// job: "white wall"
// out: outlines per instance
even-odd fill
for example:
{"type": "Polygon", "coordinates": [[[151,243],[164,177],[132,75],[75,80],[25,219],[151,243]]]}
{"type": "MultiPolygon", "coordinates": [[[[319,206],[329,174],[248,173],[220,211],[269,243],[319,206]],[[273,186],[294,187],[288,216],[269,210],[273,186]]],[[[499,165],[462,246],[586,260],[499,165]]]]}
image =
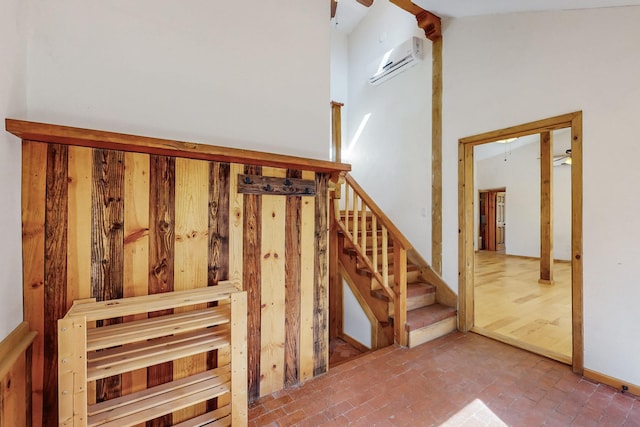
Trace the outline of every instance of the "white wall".
{"type": "MultiPolygon", "coordinates": [[[[0,211],[0,233],[3,243],[0,247],[0,270],[2,274],[0,281],[0,342],[23,320],[22,303],[21,208],[21,145],[20,140],[3,131],[0,134],[0,195],[4,207],[0,211]]],[[[4,0],[2,4],[2,13],[0,13],[0,56],[2,63],[0,70],[0,118],[25,115],[26,107],[26,85],[25,81],[27,36],[26,28],[27,14],[27,3],[22,0],[4,0]]]]}
{"type": "Polygon", "coordinates": [[[348,71],[349,67],[348,48],[348,38],[347,34],[331,29],[331,49],[330,86],[331,100],[346,105],[341,108],[341,133],[343,147],[346,142],[348,133],[347,127],[349,122],[348,117],[348,85],[348,71]]]}
{"type": "Polygon", "coordinates": [[[32,0],[30,35],[28,91],[29,118],[34,120],[268,151],[324,159],[328,159],[329,95],[329,1],[302,2],[297,0],[266,1],[154,0],[115,0],[106,2],[79,0],[58,1],[32,0]]]}
{"type": "MultiPolygon", "coordinates": [[[[637,53],[637,42],[640,38],[640,6],[594,10],[502,15],[457,19],[446,22],[444,28],[444,97],[443,126],[444,185],[443,198],[444,212],[457,213],[457,139],[462,137],[579,110],[584,111],[584,253],[584,315],[585,367],[636,384],[640,384],[637,356],[640,352],[640,311],[636,308],[640,297],[640,263],[636,260],[640,254],[640,193],[637,189],[640,173],[637,162],[640,157],[637,128],[640,99],[640,57],[637,53]]],[[[444,277],[450,283],[457,283],[457,214],[443,215],[444,237],[444,277]]]]}
{"type": "MultiPolygon", "coordinates": [[[[505,254],[533,257],[540,257],[540,164],[539,137],[535,135],[532,142],[511,150],[508,144],[494,144],[504,152],[499,155],[476,161],[476,171],[475,193],[479,190],[506,187],[506,231],[505,254]]],[[[554,191],[553,195],[554,259],[569,260],[571,256],[571,166],[559,166],[553,168],[554,191]]],[[[563,153],[565,149],[559,147],[570,146],[570,134],[566,132],[560,134],[555,132],[559,137],[554,138],[555,153],[563,153]]],[[[485,147],[480,145],[476,150],[485,147]]],[[[475,208],[478,213],[477,202],[475,208]]]]}
{"type": "Polygon", "coordinates": [[[343,280],[343,310],[344,314],[343,323],[343,332],[348,336],[354,339],[369,348],[371,348],[371,341],[372,325],[356,299],[347,282],[343,280]]]}
{"type": "Polygon", "coordinates": [[[347,109],[349,114],[348,137],[343,143],[345,161],[352,163],[354,177],[374,199],[426,259],[430,259],[431,253],[430,215],[431,157],[431,45],[424,37],[424,33],[417,28],[415,17],[388,2],[374,2],[368,14],[349,38],[349,93],[347,109]],[[422,63],[377,86],[368,85],[367,79],[372,73],[371,67],[385,52],[415,35],[424,39],[425,59],[422,63]],[[357,140],[358,129],[368,115],[368,120],[357,140]]]}

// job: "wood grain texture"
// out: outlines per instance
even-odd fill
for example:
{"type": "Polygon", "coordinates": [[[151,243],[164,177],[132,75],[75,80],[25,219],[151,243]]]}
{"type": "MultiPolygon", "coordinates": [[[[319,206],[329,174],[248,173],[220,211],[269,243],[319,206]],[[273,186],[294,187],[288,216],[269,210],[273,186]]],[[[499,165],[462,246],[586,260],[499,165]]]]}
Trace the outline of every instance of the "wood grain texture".
{"type": "MultiPolygon", "coordinates": [[[[125,285],[122,293],[125,298],[144,295],[148,295],[149,279],[148,269],[149,261],[149,168],[150,160],[148,155],[135,153],[124,153],[124,160],[125,164],[124,175],[124,269],[125,285]]],[[[146,368],[122,375],[122,390],[123,396],[146,388],[146,368]]],[[[125,318],[125,320],[136,320],[146,318],[146,313],[125,318]]]]}
{"type": "MultiPolygon", "coordinates": [[[[300,260],[301,268],[300,291],[300,322],[299,365],[299,381],[303,382],[313,378],[314,366],[314,328],[315,262],[315,210],[316,198],[305,198],[301,199],[301,213],[300,260]]],[[[315,179],[315,172],[305,171],[301,175],[306,179],[315,179]]]]}
{"type": "MultiPolygon", "coordinates": [[[[122,298],[124,294],[124,260],[123,256],[124,236],[124,153],[110,150],[94,150],[93,155],[92,219],[91,248],[91,296],[99,301],[122,298]]],[[[121,392],[121,377],[118,375],[96,382],[97,402],[120,396],[121,392]]],[[[102,324],[120,323],[123,319],[110,319],[102,324]]]]}
{"type": "Polygon", "coordinates": [[[432,246],[431,265],[437,274],[442,275],[442,83],[442,36],[432,42],[432,138],[432,160],[431,164],[432,174],[432,182],[431,201],[432,209],[431,222],[432,246]]]}
{"type": "Polygon", "coordinates": [[[540,153],[541,157],[540,162],[540,270],[539,279],[541,283],[552,284],[554,280],[553,275],[553,192],[553,140],[551,132],[544,132],[540,134],[540,153]]]}
{"type": "MultiPolygon", "coordinates": [[[[261,196],[253,195],[244,195],[243,208],[244,227],[243,232],[243,282],[244,288],[247,292],[247,301],[248,319],[247,323],[248,333],[247,341],[248,363],[248,393],[249,401],[252,402],[260,397],[260,362],[261,340],[261,272],[260,268],[261,264],[260,254],[261,250],[261,196]]],[[[245,173],[257,175],[261,173],[262,168],[254,166],[245,166],[245,173]]]]}
{"type": "Polygon", "coordinates": [[[210,166],[209,189],[209,251],[208,274],[208,286],[216,285],[221,280],[229,280],[229,248],[230,184],[230,165],[226,163],[211,162],[210,166]]]}
{"type": "Polygon", "coordinates": [[[315,182],[311,180],[306,180],[290,177],[257,176],[243,174],[237,176],[238,182],[238,192],[245,194],[272,195],[297,196],[308,196],[313,197],[316,193],[315,182]]]}
{"type": "Polygon", "coordinates": [[[44,263],[44,255],[46,198],[47,144],[28,141],[24,141],[22,149],[22,226],[23,282],[24,320],[29,322],[30,327],[38,333],[33,344],[32,377],[32,423],[37,426],[42,425],[43,403],[44,341],[44,263]]]}
{"type": "MultiPolygon", "coordinates": [[[[243,246],[244,240],[243,236],[244,230],[244,196],[237,191],[237,180],[229,179],[229,227],[228,231],[229,235],[229,280],[236,280],[246,289],[243,279],[243,246]]],[[[244,166],[237,164],[230,164],[229,176],[232,177],[244,172],[244,166]]]]}
{"type": "MultiPolygon", "coordinates": [[[[260,396],[265,396],[283,388],[284,381],[285,341],[285,255],[286,251],[284,234],[286,210],[286,197],[278,195],[263,195],[261,202],[261,304],[260,396]]],[[[286,176],[286,170],[267,167],[263,167],[262,174],[273,177],[282,177],[286,176]]]]}
{"type": "Polygon", "coordinates": [[[44,307],[44,345],[45,353],[43,398],[44,408],[43,425],[54,425],[57,417],[57,320],[65,315],[67,308],[66,286],[67,226],[67,181],[68,147],[54,144],[48,146],[47,161],[47,190],[45,224],[45,284],[44,307]]]}
{"type": "MultiPolygon", "coordinates": [[[[173,290],[174,282],[175,200],[175,158],[160,156],[151,156],[150,169],[150,190],[149,201],[150,205],[149,226],[149,294],[168,292],[173,290]]],[[[172,363],[165,363],[147,368],[147,386],[150,387],[171,381],[173,377],[172,363]]],[[[147,427],[159,427],[172,424],[171,415],[167,415],[147,422],[147,427]]],[[[165,314],[169,314],[172,310],[164,310],[160,312],[149,313],[149,317],[165,314]]]]}
{"type": "Polygon", "coordinates": [[[571,175],[572,187],[571,194],[572,202],[571,206],[572,218],[572,313],[573,337],[572,368],[575,373],[582,374],[584,367],[584,334],[583,330],[584,324],[583,301],[583,225],[583,162],[582,149],[583,133],[582,112],[577,112],[572,120],[571,125],[572,170],[571,175]]]}
{"type": "MultiPolygon", "coordinates": [[[[286,197],[285,235],[285,354],[284,386],[291,386],[299,383],[300,331],[301,259],[301,214],[302,202],[301,197],[286,197]]],[[[302,172],[294,170],[287,170],[287,178],[302,178],[302,172]]]]}
{"type": "Polygon", "coordinates": [[[328,176],[324,174],[316,174],[316,182],[317,194],[315,202],[315,237],[314,300],[314,370],[314,376],[326,373],[328,366],[328,253],[328,176]]]}
{"type": "MultiPolygon", "coordinates": [[[[176,158],[175,163],[175,241],[174,291],[178,291],[208,286],[209,236],[209,188],[210,166],[209,162],[180,158],[176,158]]],[[[207,362],[206,354],[200,354],[173,361],[173,380],[197,374],[206,370],[207,362]]],[[[173,422],[178,423],[202,414],[206,412],[206,402],[173,413],[173,422]]],[[[192,309],[176,308],[175,313],[192,309]]]]}
{"type": "Polygon", "coordinates": [[[67,305],[70,306],[74,300],[89,298],[91,294],[91,222],[92,200],[91,196],[92,186],[92,150],[88,148],[70,146],[68,156],[68,222],[67,245],[67,305]]]}

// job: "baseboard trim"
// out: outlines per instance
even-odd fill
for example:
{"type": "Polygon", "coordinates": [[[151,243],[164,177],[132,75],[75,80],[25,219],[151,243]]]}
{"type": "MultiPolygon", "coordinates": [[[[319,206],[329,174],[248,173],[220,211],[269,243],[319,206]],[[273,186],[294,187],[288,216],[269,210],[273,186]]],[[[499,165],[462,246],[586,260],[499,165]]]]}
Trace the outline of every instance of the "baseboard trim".
{"type": "Polygon", "coordinates": [[[628,388],[623,393],[628,393],[636,396],[640,396],[640,386],[619,379],[594,371],[585,368],[583,374],[585,378],[607,385],[621,392],[623,391],[623,386],[626,386],[628,388]]]}
{"type": "Polygon", "coordinates": [[[362,343],[346,334],[342,333],[339,337],[352,346],[364,353],[369,352],[372,350],[363,344],[362,343]]]}

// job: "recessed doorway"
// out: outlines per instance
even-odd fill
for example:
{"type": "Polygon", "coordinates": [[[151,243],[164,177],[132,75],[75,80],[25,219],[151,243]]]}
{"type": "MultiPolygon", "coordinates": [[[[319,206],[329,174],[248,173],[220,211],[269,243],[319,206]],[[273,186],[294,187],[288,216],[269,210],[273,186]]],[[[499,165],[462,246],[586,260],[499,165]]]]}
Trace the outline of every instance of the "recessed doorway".
{"type": "Polygon", "coordinates": [[[540,283],[547,283],[553,286],[553,238],[553,231],[549,196],[545,197],[544,192],[549,190],[550,183],[545,182],[544,176],[549,174],[553,163],[553,155],[550,140],[552,131],[566,128],[570,129],[572,161],[571,174],[571,246],[570,257],[571,289],[571,363],[574,372],[582,374],[584,363],[583,359],[582,256],[582,112],[577,112],[460,139],[459,144],[459,330],[464,331],[474,331],[474,283],[475,255],[474,244],[477,234],[475,226],[477,211],[473,208],[477,195],[474,190],[474,147],[480,145],[528,135],[540,135],[541,157],[540,258],[540,283]]]}

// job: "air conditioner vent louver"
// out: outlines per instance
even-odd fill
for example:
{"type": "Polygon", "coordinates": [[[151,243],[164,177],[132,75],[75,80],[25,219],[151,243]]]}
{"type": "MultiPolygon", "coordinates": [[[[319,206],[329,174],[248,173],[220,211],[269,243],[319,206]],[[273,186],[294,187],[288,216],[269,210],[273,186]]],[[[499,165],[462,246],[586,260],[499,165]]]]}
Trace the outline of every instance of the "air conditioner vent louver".
{"type": "Polygon", "coordinates": [[[369,83],[373,85],[377,85],[399,74],[405,70],[419,63],[422,59],[422,40],[416,37],[412,38],[387,52],[385,54],[378,63],[376,71],[369,79],[369,83]]]}

